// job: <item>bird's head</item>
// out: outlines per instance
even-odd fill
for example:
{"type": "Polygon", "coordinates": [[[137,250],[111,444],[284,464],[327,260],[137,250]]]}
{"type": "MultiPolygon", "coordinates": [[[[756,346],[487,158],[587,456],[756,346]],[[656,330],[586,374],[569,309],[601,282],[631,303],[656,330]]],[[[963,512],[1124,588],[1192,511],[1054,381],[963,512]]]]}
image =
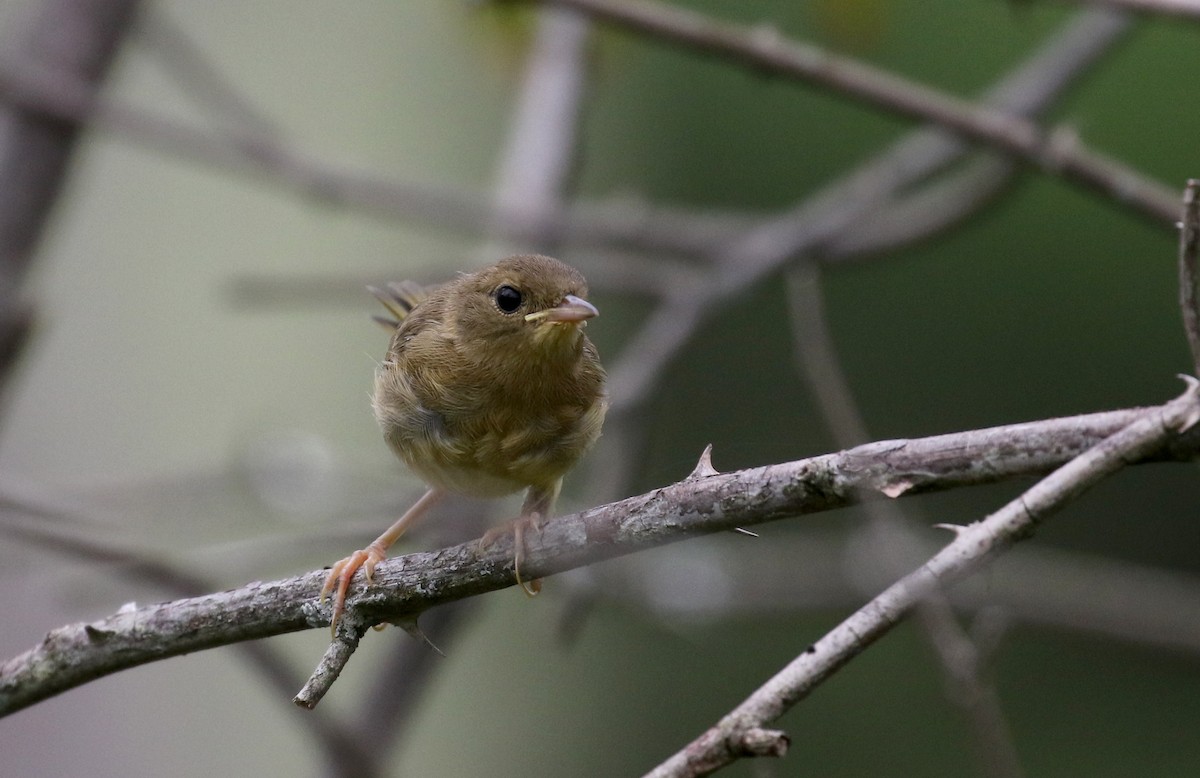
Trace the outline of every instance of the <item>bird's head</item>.
{"type": "Polygon", "coordinates": [[[463,288],[456,305],[459,336],[483,348],[504,351],[515,357],[542,360],[569,356],[578,353],[582,340],[582,331],[588,320],[598,315],[597,309],[586,300],[587,286],[585,279],[577,270],[555,259],[539,255],[519,255],[504,259],[485,269],[458,279],[463,288]]]}

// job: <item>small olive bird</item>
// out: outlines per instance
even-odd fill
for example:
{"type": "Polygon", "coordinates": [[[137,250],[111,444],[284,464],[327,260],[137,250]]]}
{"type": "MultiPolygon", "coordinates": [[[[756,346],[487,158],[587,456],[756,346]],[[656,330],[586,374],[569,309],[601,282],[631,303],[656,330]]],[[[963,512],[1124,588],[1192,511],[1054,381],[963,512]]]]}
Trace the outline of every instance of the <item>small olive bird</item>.
{"type": "Polygon", "coordinates": [[[489,530],[481,541],[481,549],[510,530],[514,535],[514,577],[529,596],[540,590],[540,581],[523,582],[520,573],[526,528],[537,528],[552,513],[564,475],[599,437],[607,406],[604,371],[595,348],[582,330],[599,311],[586,300],[587,282],[577,270],[555,259],[539,255],[517,255],[428,290],[412,282],[390,284],[387,291],[371,289],[395,318],[376,317],[393,331],[385,360],[376,369],[373,412],[392,451],[430,486],[427,492],[376,540],[333,565],[321,591],[321,601],[333,591],[332,629],[342,617],[349,584],[361,566],[369,584],[376,566],[404,531],[449,491],[476,497],[497,497],[528,488],[520,516],[510,524],[489,530]]]}

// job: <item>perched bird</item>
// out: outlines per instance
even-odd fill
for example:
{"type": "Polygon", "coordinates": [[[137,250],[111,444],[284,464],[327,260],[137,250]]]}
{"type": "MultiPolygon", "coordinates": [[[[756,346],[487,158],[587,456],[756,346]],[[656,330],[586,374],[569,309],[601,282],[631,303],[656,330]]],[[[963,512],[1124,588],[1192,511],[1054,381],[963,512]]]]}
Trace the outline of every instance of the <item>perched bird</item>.
{"type": "Polygon", "coordinates": [[[607,406],[604,371],[595,348],[582,330],[599,311],[586,300],[587,282],[577,270],[545,255],[517,255],[429,290],[411,282],[390,285],[388,292],[372,290],[396,318],[377,318],[394,329],[386,358],[377,368],[372,408],[387,442],[396,455],[429,485],[428,491],[373,543],[334,564],[324,584],[320,599],[334,591],[333,629],[341,617],[349,584],[361,566],[369,583],[376,565],[405,530],[448,492],[492,498],[528,488],[520,516],[509,525],[489,531],[480,542],[483,547],[510,530],[514,535],[514,576],[528,595],[536,594],[540,581],[526,586],[520,575],[525,529],[538,527],[552,512],[564,475],[599,437],[607,406]]]}

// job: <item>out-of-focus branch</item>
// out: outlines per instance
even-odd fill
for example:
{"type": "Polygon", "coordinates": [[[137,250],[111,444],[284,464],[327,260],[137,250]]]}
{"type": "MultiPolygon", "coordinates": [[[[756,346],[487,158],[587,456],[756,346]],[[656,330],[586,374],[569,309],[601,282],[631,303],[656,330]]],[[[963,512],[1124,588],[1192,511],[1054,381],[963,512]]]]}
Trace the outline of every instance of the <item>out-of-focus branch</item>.
{"type": "Polygon", "coordinates": [[[1200,5],[1194,0],[1076,0],[1083,4],[1139,13],[1148,15],[1184,18],[1194,20],[1200,19],[1200,5]]]}
{"type": "MultiPolygon", "coordinates": [[[[933,182],[898,195],[817,250],[816,257],[823,264],[833,264],[891,250],[940,233],[979,210],[1007,187],[1017,166],[1010,158],[991,152],[979,152],[963,168],[933,182]]],[[[1077,14],[1052,40],[984,96],[983,100],[997,109],[1031,117],[1052,103],[1083,71],[1122,39],[1131,25],[1124,14],[1093,9],[1077,14]]],[[[931,137],[941,136],[940,146],[962,148],[964,142],[949,133],[930,130],[931,137]]]]}
{"type": "MultiPolygon", "coordinates": [[[[622,414],[640,405],[650,394],[662,372],[700,324],[718,314],[745,289],[801,254],[823,257],[831,246],[830,256],[838,256],[839,241],[847,240],[880,209],[893,208],[908,190],[960,158],[968,151],[963,141],[937,127],[915,130],[873,159],[821,189],[792,209],[757,223],[733,237],[711,245],[707,253],[718,272],[708,279],[698,277],[678,284],[626,345],[621,359],[610,367],[611,427],[622,423],[622,414]]],[[[1120,15],[1101,11],[1079,13],[1033,55],[985,93],[983,100],[995,109],[1023,115],[1040,113],[1077,76],[1121,38],[1128,25],[1120,15]]],[[[962,204],[972,200],[964,197],[955,207],[941,212],[946,221],[963,217],[962,204]]],[[[620,470],[620,462],[612,462],[607,469],[620,470]]]]}
{"type": "MultiPolygon", "coordinates": [[[[197,596],[214,588],[211,582],[200,576],[188,572],[156,555],[145,554],[132,550],[125,543],[110,543],[100,539],[99,528],[92,527],[90,532],[64,531],[59,525],[72,518],[61,513],[59,509],[36,504],[28,495],[17,497],[0,491],[0,506],[6,514],[0,534],[47,548],[53,552],[80,558],[91,564],[103,563],[117,566],[122,577],[151,585],[176,596],[197,596]],[[20,514],[36,515],[37,521],[23,522],[16,518],[20,514]]],[[[372,749],[364,748],[355,732],[340,726],[326,717],[301,717],[302,721],[333,761],[355,770],[357,775],[368,776],[379,775],[381,771],[372,749]]],[[[295,684],[294,674],[282,655],[263,642],[244,642],[236,647],[270,685],[287,694],[295,684]]]]}
{"type": "Polygon", "coordinates": [[[1074,133],[1044,129],[1021,117],[974,103],[812,45],[786,39],[774,29],[760,26],[753,28],[721,22],[697,12],[647,0],[541,0],[548,3],[581,10],[606,21],[705,53],[721,56],[749,67],[824,87],[912,119],[926,121],[1011,154],[1049,174],[1080,184],[1158,223],[1173,224],[1177,216],[1177,203],[1172,191],[1120,161],[1085,147],[1074,133]]]}
{"type": "Polygon", "coordinates": [[[1197,256],[1200,251],[1200,180],[1192,179],[1187,182],[1183,195],[1183,212],[1180,224],[1179,270],[1180,302],[1185,332],[1193,360],[1193,368],[1200,377],[1200,303],[1197,296],[1197,285],[1200,281],[1197,256]]]}
{"type": "Polygon", "coordinates": [[[155,5],[145,9],[137,18],[137,36],[134,40],[156,57],[166,72],[181,90],[202,106],[206,117],[236,127],[248,135],[259,137],[263,143],[282,143],[283,133],[276,123],[246,96],[237,89],[234,82],[226,78],[184,28],[180,27],[171,16],[168,8],[161,5],[155,5]]]}
{"type": "MultiPolygon", "coordinates": [[[[518,100],[499,168],[494,198],[498,217],[492,227],[497,235],[538,236],[553,237],[575,162],[581,115],[586,89],[586,62],[590,25],[586,17],[568,9],[539,8],[536,33],[529,54],[518,100]]],[[[513,250],[492,247],[487,252],[488,261],[513,250]]]]}
{"type": "Polygon", "coordinates": [[[1200,381],[1187,377],[1187,388],[1181,396],[1158,408],[1148,409],[1134,421],[1066,463],[1014,500],[981,521],[963,527],[943,525],[955,532],[955,540],[917,569],[897,581],[816,642],[714,726],[648,774],[654,778],[707,775],[743,757],[786,753],[787,735],[765,728],[839,669],[897,624],[931,593],[981,568],[988,560],[1031,534],[1039,523],[1103,479],[1161,447],[1167,440],[1193,426],[1200,417],[1200,381]],[[773,748],[763,748],[764,738],[777,745],[773,748]]]}
{"type": "MultiPolygon", "coordinates": [[[[347,169],[267,138],[255,129],[203,129],[95,95],[85,84],[67,74],[8,59],[0,60],[0,98],[31,113],[74,125],[88,122],[93,129],[109,132],[119,139],[238,175],[254,176],[321,202],[391,218],[402,218],[473,235],[488,230],[504,217],[484,193],[443,186],[414,184],[347,169]]],[[[546,234],[523,236],[514,224],[506,227],[511,239],[559,240],[585,246],[626,246],[698,256],[724,237],[741,218],[651,205],[625,197],[608,201],[574,205],[541,227],[546,234]]]]}
{"type": "MultiPolygon", "coordinates": [[[[876,565],[877,555],[864,541],[859,530],[805,528],[756,543],[724,542],[719,549],[682,545],[670,549],[667,557],[631,557],[622,566],[623,578],[594,594],[623,606],[648,611],[655,619],[669,624],[697,620],[703,623],[728,616],[734,608],[740,618],[770,619],[807,613],[852,609],[890,584],[898,577],[876,565]],[[701,560],[715,558],[729,571],[754,569],[755,576],[710,576],[688,572],[703,569],[701,560]],[[672,571],[675,587],[664,585],[661,576],[664,569],[672,571]]],[[[961,582],[946,592],[956,610],[976,618],[985,611],[999,611],[1008,622],[1076,632],[1137,647],[1200,657],[1200,576],[1042,545],[1022,545],[980,575],[961,582]]],[[[943,545],[925,533],[913,534],[902,551],[909,568],[934,555],[943,545]]]]}
{"type": "MultiPolygon", "coordinates": [[[[82,114],[79,122],[66,122],[20,105],[0,104],[0,390],[21,352],[33,323],[33,308],[21,295],[21,285],[66,176],[69,163],[88,114],[82,114]]],[[[137,0],[52,0],[41,3],[27,30],[9,40],[5,57],[31,62],[71,78],[83,94],[94,95],[104,79],[138,6],[137,0]]]]}
{"type": "MultiPolygon", "coordinates": [[[[626,493],[639,437],[638,418],[667,366],[703,323],[718,315],[748,287],[799,255],[836,259],[859,250],[870,250],[897,236],[864,229],[882,210],[889,218],[921,196],[913,187],[963,156],[968,148],[962,140],[936,127],[915,130],[862,166],[842,176],[789,210],[758,222],[708,247],[707,255],[716,272],[681,275],[666,290],[660,303],[626,344],[618,360],[609,365],[611,407],[604,442],[592,457],[591,470],[597,474],[591,494],[598,501],[626,493]],[[857,246],[852,236],[862,231],[876,243],[857,246]]],[[[1043,111],[1070,83],[1122,38],[1128,24],[1120,14],[1089,10],[1075,15],[1061,30],[985,93],[983,100],[1000,109],[1024,115],[1043,111]]],[[[963,206],[983,199],[964,196],[923,223],[931,229],[964,215],[963,206]]]]}
{"type": "MultiPolygon", "coordinates": [[[[83,110],[69,120],[45,114],[27,105],[10,103],[0,106],[0,218],[0,273],[14,283],[22,277],[62,185],[74,148],[91,111],[83,110]]],[[[42,4],[27,36],[3,55],[9,61],[20,59],[70,80],[79,94],[87,100],[94,99],[98,84],[102,82],[136,11],[137,0],[56,0],[42,4]]]]}
{"type": "MultiPolygon", "coordinates": [[[[936,652],[953,703],[962,714],[971,733],[981,774],[994,778],[1014,778],[1023,774],[1015,747],[994,686],[985,679],[987,657],[957,621],[946,593],[935,591],[916,605],[916,617],[926,639],[936,652]]],[[[867,429],[841,365],[826,315],[819,268],[813,263],[798,264],[788,276],[789,310],[798,366],[817,400],[817,405],[838,446],[851,447],[868,439],[867,429]]],[[[900,501],[871,501],[864,506],[872,521],[871,567],[901,573],[910,549],[918,543],[900,501]]]]}
{"type": "MultiPolygon", "coordinates": [[[[846,506],[870,496],[895,496],[983,483],[1047,472],[1157,409],[1131,409],[916,439],[882,441],[810,459],[728,473],[697,476],[648,493],[551,520],[540,535],[526,537],[527,555],[523,566],[530,577],[541,577],[606,559],[704,534],[846,506]]],[[[162,658],[304,629],[329,627],[329,608],[318,604],[316,594],[327,573],[317,570],[300,576],[184,600],[132,608],[96,622],[66,626],[51,632],[37,647],[0,665],[0,716],[105,675],[162,658]]],[[[511,547],[503,541],[481,553],[476,540],[434,552],[417,553],[386,561],[377,568],[374,586],[352,594],[342,629],[358,629],[384,621],[409,621],[430,607],[513,585],[511,547]]],[[[1176,438],[1158,453],[1160,457],[1189,460],[1200,452],[1200,436],[1188,435],[1176,438]]]]}

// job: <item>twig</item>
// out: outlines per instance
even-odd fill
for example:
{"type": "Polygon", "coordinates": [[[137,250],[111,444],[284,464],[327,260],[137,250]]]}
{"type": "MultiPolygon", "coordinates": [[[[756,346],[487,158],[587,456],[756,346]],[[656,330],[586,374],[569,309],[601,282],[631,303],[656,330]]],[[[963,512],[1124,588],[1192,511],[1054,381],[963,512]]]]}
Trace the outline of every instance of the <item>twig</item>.
{"type": "Polygon", "coordinates": [[[820,287],[822,274],[819,268],[810,262],[796,264],[786,275],[788,310],[792,339],[796,354],[795,363],[816,399],[822,418],[832,434],[836,445],[846,447],[860,444],[869,439],[867,428],[855,401],[853,392],[841,366],[825,311],[824,296],[820,287]]]}
{"type": "Polygon", "coordinates": [[[852,59],[836,55],[810,44],[787,40],[771,27],[750,28],[718,21],[698,12],[646,0],[543,0],[547,3],[578,9],[612,23],[702,52],[725,57],[744,66],[828,88],[903,116],[933,123],[970,139],[1006,151],[1048,173],[1082,185],[1157,222],[1173,224],[1178,213],[1175,197],[1168,189],[1120,161],[1086,148],[1071,132],[1047,131],[1023,118],[982,106],[852,59]]]}
{"type": "MultiPolygon", "coordinates": [[[[894,496],[986,483],[1048,471],[1147,414],[1145,409],[1130,409],[923,438],[875,442],[849,450],[798,461],[690,479],[634,497],[553,519],[539,536],[527,537],[526,569],[531,577],[542,577],[576,567],[705,534],[841,507],[870,496],[894,496]]],[[[162,658],[305,629],[329,627],[329,610],[315,600],[326,571],[317,570],[299,576],[179,601],[127,608],[95,623],[69,625],[52,631],[38,646],[0,666],[0,715],[4,715],[105,675],[162,658]]],[[[481,554],[475,541],[432,552],[417,553],[383,562],[376,570],[376,585],[351,595],[347,612],[365,624],[412,619],[432,606],[512,586],[512,551],[503,541],[481,554]]],[[[1200,436],[1186,436],[1160,452],[1162,457],[1188,461],[1200,453],[1200,436]]]]}
{"type": "Polygon", "coordinates": [[[1180,301],[1186,337],[1192,355],[1195,374],[1200,376],[1200,310],[1198,310],[1197,285],[1200,281],[1197,269],[1197,255],[1200,248],[1200,180],[1189,179],[1183,193],[1183,211],[1180,228],[1179,269],[1180,301]]]}
{"type": "Polygon", "coordinates": [[[337,679],[359,644],[366,630],[364,626],[344,618],[339,624],[338,632],[331,641],[317,667],[292,701],[301,708],[313,709],[337,679]]]}
{"type": "Polygon", "coordinates": [[[706,775],[742,757],[754,754],[746,749],[745,734],[762,730],[905,617],[928,594],[980,568],[990,558],[1032,534],[1039,523],[1104,478],[1161,447],[1170,438],[1190,428],[1200,417],[1200,382],[1186,376],[1187,389],[1181,396],[1162,406],[1145,411],[1139,418],[1074,458],[995,513],[969,526],[955,528],[955,540],[917,569],[896,582],[815,643],[706,732],[647,775],[652,778],[706,775]]]}

